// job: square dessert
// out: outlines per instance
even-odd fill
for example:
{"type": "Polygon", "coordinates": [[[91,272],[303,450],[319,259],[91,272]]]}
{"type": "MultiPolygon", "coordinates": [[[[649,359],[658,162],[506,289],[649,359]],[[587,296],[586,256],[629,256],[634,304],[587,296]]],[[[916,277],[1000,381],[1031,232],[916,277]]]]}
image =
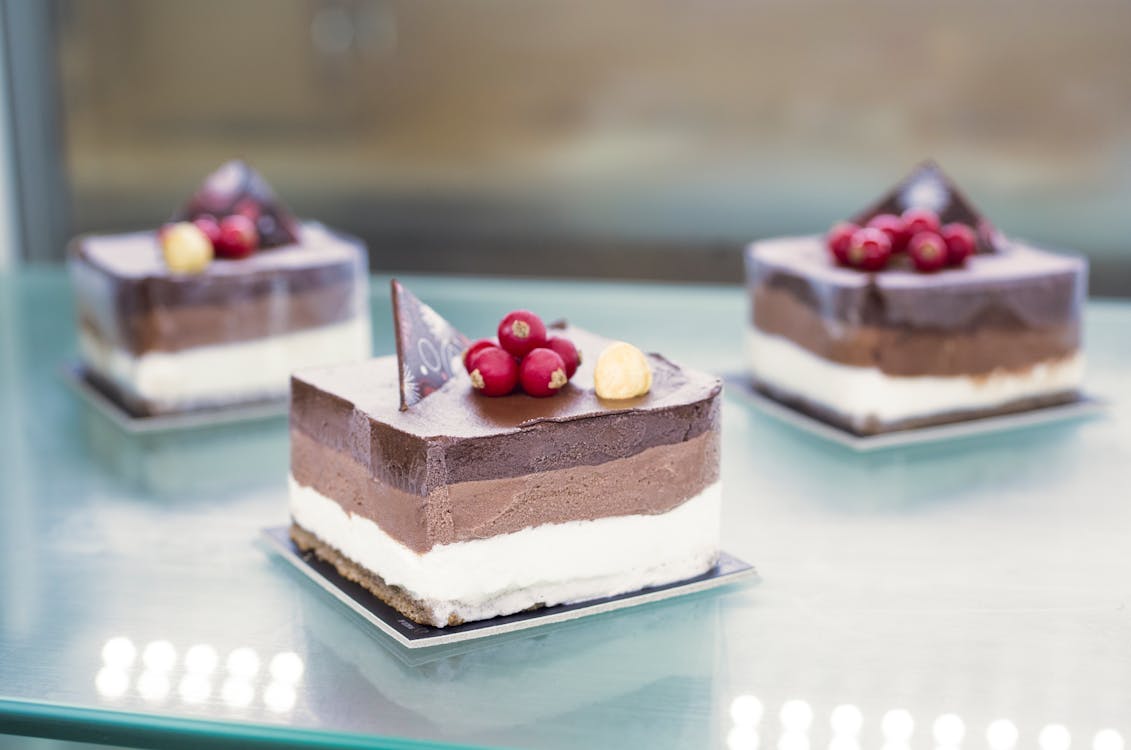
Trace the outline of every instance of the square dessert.
{"type": "MultiPolygon", "coordinates": [[[[402,362],[419,351],[462,351],[439,340],[434,347],[412,347],[400,356],[296,373],[292,383],[290,504],[293,540],[304,550],[311,550],[412,620],[440,627],[517,612],[533,607],[605,597],[693,577],[711,569],[718,556],[721,491],[719,481],[720,380],[683,368],[657,355],[646,355],[652,382],[644,395],[614,400],[600,397],[593,387],[596,364],[586,361],[552,397],[538,398],[519,391],[491,399],[471,385],[480,371],[490,380],[487,363],[467,374],[445,360],[446,379],[402,409],[402,362]]],[[[551,329],[587,352],[599,352],[611,342],[577,328],[551,329]]]]}
{"type": "Polygon", "coordinates": [[[188,222],[165,230],[79,238],[72,244],[70,265],[79,319],[79,339],[82,361],[90,377],[136,415],[150,415],[287,397],[290,373],[300,367],[364,359],[370,354],[367,260],[364,244],[313,222],[300,224],[288,215],[261,177],[241,163],[229,163],[210,177],[179,217],[188,222]],[[170,236],[188,237],[190,250],[204,252],[197,267],[180,268],[170,236]]]}
{"type": "Polygon", "coordinates": [[[924,164],[876,205],[848,224],[839,225],[828,235],[765,240],[751,244],[745,254],[752,316],[747,334],[749,363],[755,386],[777,399],[859,434],[871,434],[1025,410],[1075,400],[1084,372],[1080,319],[1086,296],[1087,262],[1004,237],[979,215],[934,164],[924,164]]]}

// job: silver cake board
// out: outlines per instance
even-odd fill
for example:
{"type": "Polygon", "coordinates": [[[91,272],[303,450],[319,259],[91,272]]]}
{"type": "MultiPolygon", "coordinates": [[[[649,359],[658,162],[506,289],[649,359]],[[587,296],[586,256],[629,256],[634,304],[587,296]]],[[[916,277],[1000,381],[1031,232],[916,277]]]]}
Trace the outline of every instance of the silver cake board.
{"type": "Polygon", "coordinates": [[[318,558],[312,553],[302,553],[290,538],[287,526],[264,528],[260,535],[270,550],[339,602],[402,646],[413,650],[469,641],[536,628],[709,590],[745,580],[758,580],[753,566],[723,552],[716,566],[704,574],[682,581],[606,598],[541,608],[445,628],[438,628],[413,622],[357,584],[339,575],[333,565],[318,558]]]}
{"type": "Polygon", "coordinates": [[[747,375],[726,375],[724,379],[727,394],[735,396],[775,419],[803,431],[861,453],[986,435],[1062,422],[1096,415],[1107,409],[1108,401],[1083,393],[1075,401],[1002,415],[975,418],[944,424],[869,435],[858,434],[799,410],[754,388],[747,375]]]}
{"type": "Polygon", "coordinates": [[[61,368],[61,376],[66,384],[96,411],[126,432],[138,434],[167,432],[276,418],[289,414],[289,401],[285,398],[252,402],[245,404],[200,409],[178,414],[158,415],[152,416],[133,413],[89,377],[84,367],[77,363],[68,363],[61,368]]]}

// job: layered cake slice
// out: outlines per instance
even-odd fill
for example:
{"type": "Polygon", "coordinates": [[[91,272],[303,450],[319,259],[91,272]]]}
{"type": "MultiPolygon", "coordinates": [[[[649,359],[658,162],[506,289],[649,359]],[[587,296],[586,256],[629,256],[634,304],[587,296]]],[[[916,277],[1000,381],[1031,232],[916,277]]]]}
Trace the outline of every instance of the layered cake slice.
{"type": "Polygon", "coordinates": [[[1081,316],[1086,294],[1087,261],[1042,249],[997,233],[934,163],[925,163],[876,204],[851,221],[836,225],[828,235],[756,241],[745,252],[752,315],[747,334],[750,369],[756,386],[773,397],[859,434],[877,433],[1030,409],[1075,400],[1082,379],[1081,316]]]}
{"type": "Polygon", "coordinates": [[[313,222],[301,223],[292,218],[262,178],[242,162],[230,162],[211,175],[176,217],[178,222],[153,231],[78,238],[71,247],[70,264],[78,311],[80,352],[88,375],[136,415],[151,415],[287,397],[290,373],[299,367],[360,360],[370,355],[367,260],[364,244],[313,222]]]}
{"type": "Polygon", "coordinates": [[[717,560],[720,516],[719,451],[719,380],[575,328],[544,329],[530,313],[504,320],[499,343],[479,342],[470,349],[465,372],[458,360],[468,341],[403,290],[397,290],[398,356],[296,373],[292,383],[290,501],[292,538],[416,622],[442,627],[543,606],[609,596],[693,577],[711,569],[717,560]],[[577,350],[603,352],[594,363],[575,356],[577,350]],[[516,330],[533,348],[505,339],[516,330]]]}

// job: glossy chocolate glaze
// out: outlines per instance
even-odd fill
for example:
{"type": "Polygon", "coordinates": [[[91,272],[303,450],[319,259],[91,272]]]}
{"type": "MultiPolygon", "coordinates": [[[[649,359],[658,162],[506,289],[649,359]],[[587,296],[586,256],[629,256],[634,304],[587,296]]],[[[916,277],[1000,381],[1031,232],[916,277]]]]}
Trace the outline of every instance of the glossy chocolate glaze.
{"type": "Polygon", "coordinates": [[[406,411],[401,411],[396,357],[386,357],[352,365],[301,372],[292,378],[291,425],[324,445],[350,455],[388,486],[421,496],[450,483],[504,478],[583,465],[591,466],[634,455],[654,446],[679,443],[718,428],[720,379],[684,369],[656,354],[648,355],[654,373],[652,390],[646,396],[624,401],[603,401],[592,391],[593,361],[609,340],[570,327],[561,333],[575,342],[583,351],[583,362],[572,382],[553,398],[537,399],[521,394],[489,399],[475,394],[466,375],[462,373],[406,411]]]}
{"type": "Polygon", "coordinates": [[[1086,260],[1052,253],[1015,241],[1003,242],[997,252],[973,256],[964,267],[944,270],[933,274],[918,273],[904,264],[875,274],[839,267],[831,260],[820,235],[759,241],[746,248],[747,285],[753,300],[761,289],[777,289],[791,294],[831,323],[878,326],[908,330],[971,331],[991,327],[1018,329],[1055,326],[1078,326],[1086,292],[1086,260]]]}
{"type": "Polygon", "coordinates": [[[176,351],[195,346],[241,341],[340,322],[356,316],[366,305],[367,258],[364,243],[310,222],[303,227],[300,243],[264,250],[242,260],[215,259],[201,275],[172,274],[165,265],[155,232],[83,237],[71,244],[70,263],[80,317],[85,326],[107,341],[137,355],[149,350],[176,351]]]}

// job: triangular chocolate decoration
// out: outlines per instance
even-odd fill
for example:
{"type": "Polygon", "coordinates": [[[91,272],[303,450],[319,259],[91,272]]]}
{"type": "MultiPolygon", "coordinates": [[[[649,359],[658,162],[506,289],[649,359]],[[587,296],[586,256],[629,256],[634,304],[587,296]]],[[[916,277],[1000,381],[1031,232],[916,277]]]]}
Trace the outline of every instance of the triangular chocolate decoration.
{"type": "Polygon", "coordinates": [[[455,373],[453,365],[470,343],[469,339],[393,278],[391,285],[394,325],[400,380],[401,410],[406,410],[443,386],[455,373]]]}
{"type": "Polygon", "coordinates": [[[243,213],[255,221],[260,237],[260,247],[267,248],[290,244],[298,241],[299,223],[275,194],[268,182],[256,171],[241,160],[233,160],[224,164],[208,176],[189,200],[174,217],[175,221],[190,221],[207,213],[218,220],[233,213],[243,213]]]}
{"type": "Polygon", "coordinates": [[[853,222],[862,225],[877,215],[889,213],[899,215],[909,208],[926,208],[935,212],[943,224],[954,222],[966,224],[975,230],[981,251],[993,251],[1000,242],[1000,238],[993,226],[970,202],[947,175],[931,160],[920,164],[905,178],[876,203],[853,218],[853,222]]]}

